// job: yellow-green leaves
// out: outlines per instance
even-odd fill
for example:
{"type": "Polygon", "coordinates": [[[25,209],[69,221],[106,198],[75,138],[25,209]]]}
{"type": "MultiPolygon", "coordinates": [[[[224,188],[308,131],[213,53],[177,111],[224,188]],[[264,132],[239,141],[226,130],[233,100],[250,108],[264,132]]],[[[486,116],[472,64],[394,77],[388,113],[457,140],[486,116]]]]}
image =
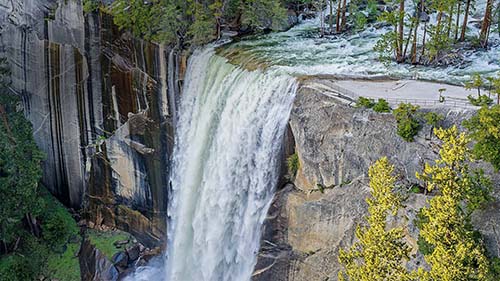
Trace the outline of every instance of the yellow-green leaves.
{"type": "Polygon", "coordinates": [[[463,133],[459,133],[456,127],[448,129],[436,129],[435,134],[443,143],[439,153],[440,157],[434,165],[426,164],[422,174],[417,174],[417,177],[426,183],[429,191],[438,190],[438,194],[430,200],[430,206],[422,209],[422,213],[426,220],[420,232],[421,237],[434,248],[432,252],[424,257],[431,268],[430,272],[421,274],[420,278],[434,280],[487,280],[488,270],[488,262],[481,242],[477,239],[470,223],[469,215],[482,203],[487,200],[487,194],[489,186],[489,182],[481,172],[471,173],[468,164],[471,160],[471,155],[468,148],[469,138],[463,133]]]}
{"type": "Polygon", "coordinates": [[[393,191],[396,180],[394,176],[394,166],[389,163],[388,159],[384,157],[376,162],[369,170],[371,194],[372,195],[367,201],[369,206],[368,210],[369,214],[366,218],[366,224],[357,228],[356,232],[356,236],[359,241],[354,244],[349,251],[340,250],[339,259],[340,263],[344,265],[345,271],[339,273],[339,280],[352,280],[361,281],[384,280],[410,280],[410,274],[406,269],[403,262],[409,258],[410,248],[405,242],[403,228],[399,227],[387,229],[387,219],[390,214],[396,215],[397,211],[401,206],[401,197],[393,191]]]}

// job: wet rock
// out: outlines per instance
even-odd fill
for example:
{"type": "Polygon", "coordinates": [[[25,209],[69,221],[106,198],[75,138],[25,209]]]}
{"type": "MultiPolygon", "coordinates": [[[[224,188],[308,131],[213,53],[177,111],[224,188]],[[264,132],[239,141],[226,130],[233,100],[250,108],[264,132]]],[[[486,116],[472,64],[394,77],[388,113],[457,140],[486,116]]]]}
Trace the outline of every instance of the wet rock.
{"type": "Polygon", "coordinates": [[[106,258],[104,254],[94,247],[88,239],[84,239],[79,254],[79,260],[82,280],[95,281],[114,281],[118,280],[119,274],[118,270],[113,264],[113,263],[106,258]]]}
{"type": "Polygon", "coordinates": [[[112,259],[111,259],[114,265],[121,268],[126,268],[128,265],[129,261],[129,257],[127,253],[125,252],[119,252],[114,255],[113,255],[112,259]]]}
{"type": "Polygon", "coordinates": [[[131,241],[129,240],[118,240],[120,241],[116,241],[112,244],[116,247],[121,247],[128,244],[131,241]]]}
{"type": "Polygon", "coordinates": [[[129,259],[130,261],[134,261],[138,259],[140,257],[141,251],[141,245],[139,244],[135,244],[135,245],[126,249],[127,255],[128,253],[129,259]]]}

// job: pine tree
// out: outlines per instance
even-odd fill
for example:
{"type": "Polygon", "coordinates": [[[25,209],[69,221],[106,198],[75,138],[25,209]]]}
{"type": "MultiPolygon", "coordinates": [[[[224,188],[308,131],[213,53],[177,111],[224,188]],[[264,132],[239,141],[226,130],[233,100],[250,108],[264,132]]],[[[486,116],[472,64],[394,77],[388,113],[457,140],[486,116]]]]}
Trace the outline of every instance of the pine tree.
{"type": "Polygon", "coordinates": [[[377,161],[369,170],[371,197],[367,199],[369,215],[365,218],[366,224],[357,228],[356,232],[356,236],[359,241],[354,244],[349,251],[340,250],[339,256],[339,260],[346,270],[339,273],[339,280],[352,280],[361,281],[384,280],[408,280],[410,274],[406,269],[403,262],[409,258],[410,249],[404,240],[404,232],[402,227],[396,227],[388,230],[387,221],[389,215],[396,215],[398,210],[402,205],[402,200],[400,196],[394,192],[396,179],[394,175],[394,166],[389,163],[388,159],[385,157],[377,161]]]}
{"type": "Polygon", "coordinates": [[[455,126],[449,129],[435,129],[435,135],[444,142],[439,153],[440,157],[434,165],[426,164],[422,174],[417,173],[417,177],[425,182],[429,191],[438,191],[437,195],[430,200],[430,206],[422,209],[422,213],[426,221],[421,228],[420,235],[433,249],[431,253],[424,257],[431,268],[429,272],[422,273],[424,280],[481,280],[487,280],[489,264],[483,246],[476,236],[470,222],[470,214],[488,199],[488,195],[490,183],[481,172],[474,173],[470,171],[469,166],[472,156],[468,148],[469,140],[465,133],[459,133],[457,127],[455,126]]]}
{"type": "Polygon", "coordinates": [[[485,107],[479,110],[478,113],[469,120],[463,123],[469,131],[472,137],[476,142],[473,151],[478,158],[488,161],[494,166],[496,170],[500,170],[500,105],[496,105],[490,108],[485,107]]]}

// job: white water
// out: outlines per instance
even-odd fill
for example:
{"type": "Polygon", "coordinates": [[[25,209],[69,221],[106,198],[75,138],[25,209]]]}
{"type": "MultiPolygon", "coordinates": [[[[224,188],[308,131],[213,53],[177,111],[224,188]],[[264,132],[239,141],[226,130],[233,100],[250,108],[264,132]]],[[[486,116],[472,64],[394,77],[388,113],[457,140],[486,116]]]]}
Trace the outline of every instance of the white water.
{"type": "MultiPolygon", "coordinates": [[[[415,78],[461,84],[469,80],[474,73],[480,73],[486,76],[496,76],[500,71],[500,37],[494,25],[490,35],[490,47],[487,51],[481,50],[464,50],[462,53],[464,60],[461,64],[444,67],[410,66],[406,64],[398,64],[394,62],[387,64],[382,63],[373,49],[377,42],[384,33],[388,32],[391,28],[377,28],[369,26],[361,32],[319,38],[320,17],[305,21],[287,31],[247,37],[238,42],[222,47],[225,52],[238,51],[237,62],[245,64],[249,60],[253,63],[260,61],[264,64],[279,68],[296,76],[307,75],[318,75],[361,76],[365,77],[385,75],[397,78],[415,78]]],[[[476,22],[481,21],[486,4],[486,0],[476,0],[476,10],[469,16],[469,22],[476,22]]],[[[467,35],[471,37],[478,36],[480,32],[476,25],[470,24],[467,35]]],[[[414,7],[413,1],[406,0],[406,6],[410,15],[414,7]]],[[[423,23],[419,28],[419,41],[423,36],[423,23]]],[[[435,12],[431,17],[431,22],[437,21],[435,12]]],[[[406,27],[405,34],[407,34],[410,27],[406,27]]]]}
{"type": "Polygon", "coordinates": [[[165,266],[152,265],[137,271],[131,280],[206,281],[242,281],[250,279],[256,260],[261,234],[261,226],[267,214],[277,182],[281,144],[297,85],[295,79],[276,70],[250,72],[227,63],[225,59],[214,54],[214,50],[208,49],[194,54],[190,59],[182,98],[180,104],[174,151],[172,182],[173,191],[170,195],[168,240],[165,266]]]}

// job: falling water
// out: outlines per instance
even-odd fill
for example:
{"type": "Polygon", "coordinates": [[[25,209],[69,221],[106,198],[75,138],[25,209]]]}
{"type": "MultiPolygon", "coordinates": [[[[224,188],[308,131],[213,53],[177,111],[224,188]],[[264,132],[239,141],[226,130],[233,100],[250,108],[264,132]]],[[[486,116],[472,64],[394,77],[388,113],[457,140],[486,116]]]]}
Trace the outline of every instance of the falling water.
{"type": "Polygon", "coordinates": [[[161,273],[157,269],[153,272],[145,269],[137,273],[133,280],[147,280],[156,279],[172,281],[242,281],[250,279],[256,261],[262,225],[271,202],[278,177],[282,139],[297,86],[295,79],[276,70],[248,71],[230,64],[211,49],[195,52],[190,60],[182,98],[180,103],[175,142],[169,212],[170,219],[169,224],[166,263],[161,273]]]}

